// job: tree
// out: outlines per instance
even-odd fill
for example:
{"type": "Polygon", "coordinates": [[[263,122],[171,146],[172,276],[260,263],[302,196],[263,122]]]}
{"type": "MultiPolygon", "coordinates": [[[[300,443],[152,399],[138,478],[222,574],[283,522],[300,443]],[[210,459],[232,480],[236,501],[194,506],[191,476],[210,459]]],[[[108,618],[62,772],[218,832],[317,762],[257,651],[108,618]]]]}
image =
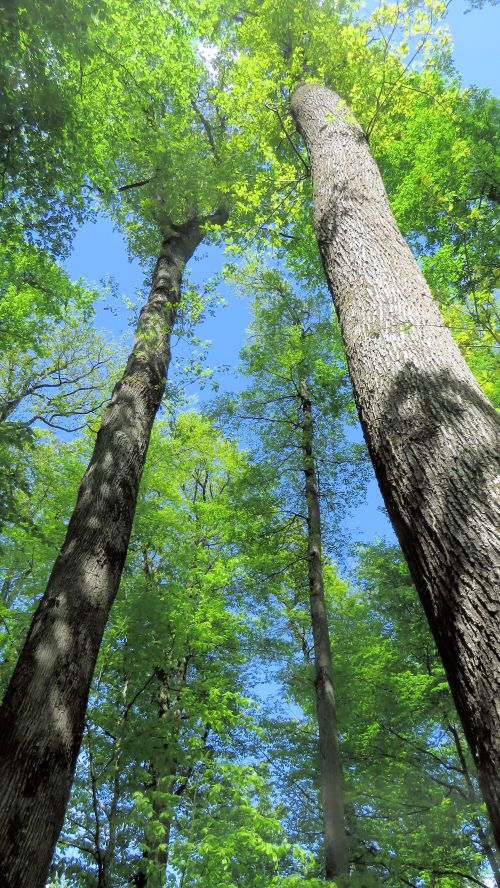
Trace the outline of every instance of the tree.
{"type": "Polygon", "coordinates": [[[167,863],[169,881],[186,885],[250,885],[261,888],[287,869],[300,870],[300,850],[288,841],[273,803],[267,768],[248,754],[241,763],[242,750],[259,741],[252,704],[244,692],[251,623],[237,594],[242,558],[234,544],[233,523],[244,524],[245,516],[232,487],[245,472],[246,457],[205,418],[192,411],[157,425],[152,436],[122,583],[99,655],[73,791],[52,872],[77,884],[164,886],[167,863]]]}
{"type": "Polygon", "coordinates": [[[36,430],[40,425],[66,432],[73,432],[90,425],[103,405],[111,385],[112,365],[118,358],[117,351],[94,326],[94,307],[92,303],[98,294],[79,284],[73,284],[57,265],[49,260],[41,251],[27,248],[29,268],[33,269],[33,254],[37,254],[39,277],[33,279],[24,264],[25,256],[18,256],[17,281],[2,282],[2,297],[0,309],[3,349],[0,365],[0,440],[3,454],[0,484],[1,494],[0,522],[21,520],[14,508],[17,487],[29,487],[28,479],[22,479],[18,471],[21,454],[26,458],[28,444],[35,445],[36,430]]]}
{"type": "Polygon", "coordinates": [[[27,481],[19,470],[28,445],[34,441],[34,431],[37,423],[69,431],[88,424],[102,406],[111,383],[109,379],[112,347],[94,327],[95,302],[101,294],[95,289],[87,287],[81,282],[73,283],[59,265],[39,247],[29,243],[17,244],[6,239],[0,248],[2,267],[0,275],[0,333],[2,340],[2,356],[0,360],[0,445],[2,449],[2,466],[0,480],[1,500],[0,521],[19,519],[13,510],[17,486],[26,487],[27,481]]]}
{"type": "MultiPolygon", "coordinates": [[[[323,584],[322,523],[320,500],[332,505],[330,516],[336,524],[341,514],[342,484],[335,478],[344,472],[344,482],[355,474],[357,448],[346,445],[341,425],[349,411],[349,394],[345,384],[345,369],[335,346],[335,335],[329,315],[331,309],[322,292],[303,291],[299,298],[279,271],[271,268],[253,272],[250,264],[235,277],[244,293],[256,293],[250,341],[242,352],[244,373],[253,377],[253,383],[231,408],[236,418],[247,419],[261,428],[260,443],[269,461],[271,454],[280,468],[280,480],[269,465],[272,481],[266,484],[268,497],[276,496],[276,487],[281,489],[280,525],[271,531],[271,550],[262,542],[259,559],[272,587],[283,582],[283,561],[298,565],[295,574],[292,566],[290,597],[303,603],[304,588],[309,587],[308,604],[315,650],[303,647],[307,664],[314,672],[313,684],[317,718],[323,837],[324,872],[328,881],[348,871],[348,850],[344,820],[342,779],[327,610],[323,584]],[[324,430],[329,425],[335,429],[328,447],[325,443],[324,430]],[[327,479],[321,489],[318,481],[319,464],[327,479]],[[278,552],[276,566],[271,551],[278,545],[286,554],[278,552]]],[[[301,631],[290,616],[292,628],[298,640],[302,638],[301,631]]]]}
{"type": "MultiPolygon", "coordinates": [[[[208,122],[198,107],[184,104],[186,85],[193,90],[204,67],[192,44],[197,18],[179,29],[174,9],[168,27],[160,5],[153,3],[147,19],[133,4],[123,10],[123,27],[129,30],[127,41],[135,34],[149,61],[144,70],[141,57],[134,62],[142,70],[139,83],[129,62],[127,47],[112,24],[100,37],[106,45],[99,53],[115,81],[122,64],[126,73],[114,106],[124,131],[113,146],[111,130],[103,163],[105,180],[134,173],[133,181],[102,190],[133,238],[138,228],[135,210],[143,223],[139,239],[144,255],[149,258],[152,243],[162,243],[153,273],[150,295],[139,317],[135,344],[103,416],[91,461],[82,481],[68,531],[5,696],[1,711],[3,812],[0,874],[12,886],[43,884],[60,829],[82,735],[88,693],[103,630],[120,581],[134,514],[136,499],[153,422],[162,399],[170,357],[170,337],[181,296],[182,274],[186,263],[208,232],[228,220],[221,187],[214,174],[216,160],[213,150],[206,152],[208,122]],[[178,136],[172,147],[163,143],[165,120],[176,121],[178,136]],[[130,128],[144,126],[144,116],[150,123],[138,151],[130,128]],[[134,83],[138,102],[119,101],[134,83]],[[144,110],[143,93],[150,83],[152,105],[144,110]],[[124,193],[130,204],[116,207],[116,194],[124,193]],[[175,186],[192,178],[195,185],[178,191],[175,186]],[[158,33],[162,34],[163,53],[158,65],[158,33]],[[150,186],[139,198],[129,196],[138,188],[150,186]],[[134,175],[147,164],[149,175],[134,175]],[[172,116],[169,98],[177,114],[172,116]],[[176,161],[172,171],[167,162],[176,161]]],[[[107,120],[109,109],[101,93],[100,108],[107,120]]],[[[94,92],[88,82],[86,98],[94,92]]]]}
{"type": "MultiPolygon", "coordinates": [[[[0,85],[7,99],[3,144],[4,186],[11,199],[6,214],[10,246],[41,237],[54,254],[63,252],[72,222],[92,210],[85,192],[96,193],[128,235],[130,247],[149,265],[161,247],[150,299],[142,313],[136,346],[106,414],[64,551],[51,581],[72,583],[78,573],[67,546],[79,544],[84,526],[92,570],[104,577],[98,620],[85,602],[85,620],[77,609],[68,635],[78,631],[93,639],[85,656],[79,657],[77,643],[66,661],[69,679],[59,701],[53,701],[59,719],[63,699],[73,681],[82,695],[77,715],[75,696],[74,725],[65,738],[64,786],[60,793],[59,810],[63,807],[79,741],[88,684],[106,615],[119,582],[149,432],[161,395],[169,352],[168,340],[180,293],[180,270],[204,233],[203,221],[223,222],[226,206],[234,212],[236,237],[247,242],[246,221],[262,235],[270,218],[275,238],[293,239],[292,233],[279,227],[289,211],[298,178],[303,189],[309,174],[306,160],[283,125],[279,102],[311,62],[304,45],[312,45],[318,66],[326,76],[328,65],[320,60],[334,47],[336,74],[346,69],[345,81],[379,122],[395,85],[386,80],[386,73],[400,81],[406,70],[402,52],[390,54],[385,36],[372,44],[369,24],[352,23],[352,10],[328,3],[309,4],[298,16],[293,6],[259,2],[238,17],[228,3],[214,13],[208,3],[189,8],[150,0],[146,3],[111,3],[91,9],[74,4],[83,25],[75,29],[69,16],[59,34],[54,26],[59,9],[36,3],[30,11],[19,6],[20,18],[8,15],[5,43],[8,73],[0,85]],[[273,163],[268,141],[278,141],[276,154],[286,158],[280,170],[273,163]],[[11,116],[12,96],[23,95],[22,114],[11,116]],[[130,408],[137,409],[134,442],[129,436],[130,408]],[[69,160],[63,149],[68,131],[75,149],[69,160]],[[39,40],[30,55],[24,29],[39,40]],[[254,114],[256,92],[248,91],[249,75],[257,87],[258,116],[254,114]],[[245,44],[253,27],[256,35],[249,53],[245,44]],[[203,55],[215,49],[215,64],[207,63],[203,55]],[[37,121],[35,108],[40,97],[43,113],[37,121]],[[104,524],[108,525],[98,546],[93,546],[104,524]],[[373,70],[380,72],[381,85],[373,83],[373,70]],[[285,195],[266,201],[279,187],[285,195]],[[280,39],[268,42],[266,28],[280,39]],[[51,214],[57,196],[58,214],[51,214]],[[95,512],[87,510],[87,495],[95,512]],[[28,101],[31,86],[35,102],[28,101]]],[[[46,620],[50,631],[38,640],[52,651],[51,632],[60,621],[43,606],[35,620],[46,620]]],[[[14,717],[24,712],[13,689],[8,697],[9,731],[15,731],[14,717]]],[[[292,250],[290,264],[305,269],[312,252],[292,250]]],[[[434,23],[432,2],[429,16],[417,17],[422,34],[434,23]]],[[[37,859],[48,859],[49,851],[37,847],[37,859]]],[[[391,28],[389,7],[380,14],[391,28]]],[[[49,698],[49,681],[40,698],[49,698]]],[[[413,4],[404,7],[407,22],[413,4]]],[[[20,664],[15,683],[24,671],[20,664]]],[[[33,757],[37,746],[29,743],[33,757]]]]}
{"type": "Polygon", "coordinates": [[[83,730],[88,693],[105,624],[119,584],[129,540],[137,496],[153,422],[162,399],[170,356],[170,336],[180,298],[183,268],[203,237],[205,223],[223,224],[224,213],[176,227],[165,239],[155,268],[150,296],[140,315],[135,345],[104,413],[89,466],[83,478],[67,534],[8,687],[1,709],[2,738],[3,834],[1,873],[7,885],[43,885],[64,815],[83,730]]]}
{"type": "Polygon", "coordinates": [[[28,6],[14,0],[2,7],[0,89],[0,163],[2,190],[0,213],[4,241],[21,245],[36,243],[45,246],[52,256],[60,256],[67,252],[75,223],[81,222],[89,213],[88,182],[99,163],[106,117],[102,102],[92,100],[84,85],[88,72],[96,63],[98,35],[112,10],[106,0],[46,4],[37,0],[28,6]]]}
{"type": "Polygon", "coordinates": [[[311,619],[314,643],[315,688],[320,744],[320,755],[322,778],[322,800],[325,840],[325,879],[330,880],[348,871],[347,840],[345,831],[342,789],[342,772],[340,759],[328,620],[323,578],[321,534],[321,518],[318,482],[315,461],[313,406],[306,377],[302,374],[299,391],[303,415],[302,423],[305,487],[307,507],[308,545],[308,566],[311,619]]]}
{"type": "MultiPolygon", "coordinates": [[[[349,406],[340,349],[331,348],[335,330],[324,298],[303,289],[299,298],[276,269],[261,270],[261,262],[236,274],[240,289],[255,296],[254,317],[242,356],[243,372],[252,379],[250,386],[227,408],[254,446],[254,463],[241,491],[245,515],[243,527],[234,522],[232,540],[247,556],[245,585],[255,626],[252,656],[262,665],[252,667],[256,682],[271,682],[270,697],[260,718],[265,754],[287,812],[285,822],[290,838],[313,850],[318,862],[311,872],[322,872],[322,856],[318,794],[319,770],[311,619],[307,601],[308,567],[304,496],[302,485],[300,379],[307,374],[318,436],[313,457],[321,475],[321,505],[327,540],[323,576],[333,652],[337,716],[345,777],[345,801],[349,846],[350,883],[400,885],[406,880],[445,886],[485,882],[499,869],[477,790],[477,783],[456,717],[446,680],[402,557],[395,547],[372,546],[363,553],[356,582],[347,585],[327,561],[339,548],[338,519],[345,500],[353,497],[353,477],[345,478],[346,492],[332,483],[348,473],[350,451],[343,446],[339,418],[349,406]]],[[[348,547],[342,539],[338,556],[348,547]]]]}
{"type": "Polygon", "coordinates": [[[319,248],[341,326],[351,378],[365,438],[386,504],[408,562],[446,669],[457,707],[475,761],[497,841],[500,837],[500,728],[494,702],[498,688],[499,660],[496,619],[498,604],[493,580],[498,569],[497,503],[493,496],[497,467],[497,416],[468,369],[444,324],[424,279],[394,221],[380,176],[365,136],[349,110],[332,91],[314,84],[304,84],[293,93],[292,110],[307,147],[311,162],[314,197],[314,221],[319,248]]]}

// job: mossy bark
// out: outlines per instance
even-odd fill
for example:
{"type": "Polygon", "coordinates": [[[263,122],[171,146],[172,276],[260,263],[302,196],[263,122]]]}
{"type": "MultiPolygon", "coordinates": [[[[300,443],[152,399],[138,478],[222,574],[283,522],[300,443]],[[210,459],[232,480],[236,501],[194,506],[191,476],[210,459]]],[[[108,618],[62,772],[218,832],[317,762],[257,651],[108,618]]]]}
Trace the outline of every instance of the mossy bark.
{"type": "Polygon", "coordinates": [[[127,551],[140,481],[146,457],[152,426],[164,393],[170,357],[170,339],[181,294],[182,275],[185,264],[204,237],[204,223],[223,224],[227,215],[222,211],[207,219],[198,219],[173,228],[163,242],[154,271],[151,290],[139,318],[135,342],[124,371],[105,410],[92,457],[83,478],[63,546],[52,571],[45,594],[39,604],[0,711],[0,883],[7,888],[43,888],[64,817],[81,740],[90,685],[107,618],[117,591],[127,551]]]}

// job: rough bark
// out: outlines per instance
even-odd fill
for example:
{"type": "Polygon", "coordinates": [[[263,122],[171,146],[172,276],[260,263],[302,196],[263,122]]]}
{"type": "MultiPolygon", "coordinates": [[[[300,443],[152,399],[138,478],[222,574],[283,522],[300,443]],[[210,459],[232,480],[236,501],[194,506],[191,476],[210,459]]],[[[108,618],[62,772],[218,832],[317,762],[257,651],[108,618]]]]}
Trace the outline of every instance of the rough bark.
{"type": "Polygon", "coordinates": [[[495,488],[498,483],[498,418],[468,368],[445,325],[427,285],[393,218],[381,178],[364,134],[347,107],[332,91],[318,85],[301,84],[294,93],[291,109],[309,152],[312,174],[314,223],[324,268],[340,322],[352,383],[364,434],[387,508],[407,560],[448,675],[452,692],[477,769],[497,843],[500,843],[500,695],[499,506],[495,488]]]}
{"type": "Polygon", "coordinates": [[[115,387],[103,417],[91,460],[81,483],[66,538],[36,612],[0,712],[0,883],[7,888],[43,888],[52,855],[61,828],[81,741],[89,689],[107,617],[117,591],[127,551],[137,495],[153,422],[163,395],[170,356],[170,335],[179,301],[184,266],[204,236],[204,222],[223,224],[227,216],[222,210],[211,217],[176,226],[164,241],[155,267],[151,291],[139,319],[136,339],[123,375],[115,387]]]}
{"type": "Polygon", "coordinates": [[[312,406],[305,381],[301,381],[300,395],[303,418],[302,431],[303,468],[307,506],[308,546],[308,569],[311,619],[314,647],[315,694],[319,736],[325,864],[325,878],[330,881],[348,871],[348,854],[344,815],[341,766],[338,740],[329,631],[323,580],[320,503],[313,449],[314,439],[314,428],[312,406]]]}

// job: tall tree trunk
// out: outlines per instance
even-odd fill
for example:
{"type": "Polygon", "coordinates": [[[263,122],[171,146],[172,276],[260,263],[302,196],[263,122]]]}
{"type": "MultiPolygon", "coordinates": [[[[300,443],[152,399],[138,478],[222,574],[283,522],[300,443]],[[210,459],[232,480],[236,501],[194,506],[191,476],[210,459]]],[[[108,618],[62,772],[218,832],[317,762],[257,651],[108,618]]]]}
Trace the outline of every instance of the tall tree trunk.
{"type": "Polygon", "coordinates": [[[161,720],[173,715],[173,722],[170,733],[164,739],[161,771],[152,761],[150,769],[153,784],[151,788],[151,805],[153,813],[153,829],[150,835],[147,826],[144,835],[144,841],[148,848],[146,858],[152,865],[144,883],[149,888],[163,888],[169,856],[169,846],[173,812],[170,802],[165,803],[164,794],[174,794],[177,772],[179,764],[175,757],[167,763],[166,755],[169,745],[175,747],[179,741],[182,711],[181,697],[184,689],[191,656],[183,656],[178,660],[175,672],[171,676],[157,669],[157,675],[164,674],[164,684],[160,691],[158,716],[161,720]],[[172,698],[170,691],[170,682],[173,677],[176,689],[172,698]],[[166,770],[169,778],[164,777],[166,770]],[[161,833],[158,827],[161,823],[161,833]]]}
{"type": "MultiPolygon", "coordinates": [[[[153,813],[152,831],[146,826],[143,837],[143,844],[147,846],[143,853],[143,863],[146,869],[139,869],[131,878],[131,883],[142,888],[162,888],[165,882],[170,850],[169,846],[172,827],[172,818],[175,813],[170,800],[165,803],[164,794],[180,797],[187,787],[192,771],[191,767],[183,775],[176,757],[170,760],[166,757],[169,746],[176,746],[179,742],[182,715],[181,698],[186,683],[187,673],[191,656],[186,654],[178,660],[175,673],[171,674],[160,668],[156,670],[158,677],[163,677],[163,686],[160,690],[158,717],[163,719],[174,710],[174,722],[169,733],[164,737],[161,772],[152,761],[149,768],[150,779],[147,786],[152,790],[150,801],[153,813]],[[170,694],[170,678],[174,679],[176,689],[173,699],[170,694]],[[163,775],[168,771],[168,778],[163,775]]],[[[207,725],[203,735],[204,741],[208,737],[209,727],[207,725]]],[[[150,572],[147,564],[145,572],[150,572]]]]}
{"type": "Polygon", "coordinates": [[[163,396],[170,357],[170,336],[179,300],[184,266],[204,236],[204,222],[223,224],[227,216],[222,210],[211,217],[177,226],[164,241],[155,267],[150,295],[140,314],[136,339],[123,375],[115,387],[100,427],[91,461],[81,483],[66,537],[34,619],[0,711],[0,883],[7,888],[42,888],[45,884],[50,862],[63,820],[80,745],[90,684],[107,617],[117,591],[127,551],[137,495],[153,422],[163,396]]]}
{"type": "MultiPolygon", "coordinates": [[[[165,818],[166,806],[164,802],[159,801],[158,797],[154,795],[152,801],[153,818],[156,827],[160,822],[162,833],[144,837],[148,844],[148,850],[142,853],[150,873],[138,872],[132,878],[132,884],[138,884],[145,888],[163,888],[165,881],[169,857],[169,846],[172,822],[171,817],[165,818]]],[[[171,793],[175,783],[174,779],[165,785],[164,780],[158,772],[153,772],[153,778],[155,782],[154,791],[158,793],[171,793]]]]}
{"type": "Polygon", "coordinates": [[[302,83],[292,97],[292,113],[305,140],[311,162],[314,202],[314,224],[325,271],[337,310],[362,427],[384,499],[422,601],[443,662],[478,773],[498,844],[500,840],[500,679],[499,512],[495,486],[498,482],[498,418],[467,366],[448,331],[426,283],[394,220],[377,166],[370,153],[367,139],[348,108],[328,88],[302,83]]]}
{"type": "Polygon", "coordinates": [[[310,593],[310,606],[314,648],[315,692],[319,734],[322,802],[324,833],[325,877],[329,881],[348,871],[347,839],[345,829],[342,784],[342,774],[337,733],[336,712],[333,684],[330,641],[323,579],[320,506],[313,447],[314,441],[314,427],[311,401],[309,397],[306,383],[303,379],[300,388],[300,396],[303,416],[302,431],[303,467],[307,505],[308,543],[308,570],[310,593]]]}
{"type": "MultiPolygon", "coordinates": [[[[498,850],[493,847],[489,837],[483,826],[479,817],[474,817],[472,821],[475,827],[480,845],[488,861],[494,877],[496,888],[500,888],[500,864],[498,850]]],[[[479,797],[471,776],[458,729],[453,725],[450,722],[447,727],[453,739],[457,753],[458,758],[467,788],[468,795],[471,802],[477,808],[479,797]]]]}
{"type": "MultiPolygon", "coordinates": [[[[160,804],[155,797],[152,802],[153,820],[157,823],[161,822],[161,834],[154,836],[143,836],[148,845],[148,849],[143,851],[142,858],[142,867],[133,874],[130,880],[131,884],[140,888],[163,888],[165,881],[165,875],[168,863],[171,826],[171,818],[165,819],[165,804],[160,804]]],[[[152,776],[155,782],[154,791],[166,793],[171,791],[171,785],[164,786],[162,779],[156,771],[152,776]]]]}

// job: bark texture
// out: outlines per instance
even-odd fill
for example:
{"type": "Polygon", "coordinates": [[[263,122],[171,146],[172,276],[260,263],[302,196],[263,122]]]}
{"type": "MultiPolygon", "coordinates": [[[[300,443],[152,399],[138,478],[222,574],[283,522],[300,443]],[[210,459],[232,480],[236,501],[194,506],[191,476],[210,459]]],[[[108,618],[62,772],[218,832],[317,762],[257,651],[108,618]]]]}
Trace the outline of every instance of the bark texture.
{"type": "Polygon", "coordinates": [[[115,387],[103,417],[92,458],[81,483],[75,507],[60,554],[55,563],[48,585],[36,612],[0,712],[0,882],[3,888],[44,888],[52,855],[61,829],[81,740],[90,685],[107,617],[117,591],[127,551],[139,485],[147,451],[151,429],[164,392],[170,356],[170,336],[179,301],[184,266],[204,236],[204,222],[223,224],[227,215],[221,211],[208,219],[199,219],[174,228],[164,241],[155,267],[150,295],[140,314],[136,339],[123,375],[115,387]]]}
{"type": "Polygon", "coordinates": [[[329,881],[348,871],[348,854],[344,815],[341,762],[338,741],[329,631],[323,580],[320,503],[314,455],[314,428],[312,406],[305,381],[301,381],[300,396],[303,416],[302,431],[303,467],[307,505],[308,543],[308,567],[311,619],[314,647],[315,690],[320,750],[321,784],[324,835],[325,877],[329,881]]]}
{"type": "Polygon", "coordinates": [[[498,845],[500,841],[500,602],[499,597],[500,547],[498,418],[468,368],[445,325],[427,285],[392,215],[385,190],[366,138],[350,111],[334,92],[316,84],[301,84],[294,93],[291,110],[307,147],[311,164],[314,224],[325,271],[338,315],[360,418],[381,491],[419,593],[448,676],[455,701],[476,766],[498,845]]]}

